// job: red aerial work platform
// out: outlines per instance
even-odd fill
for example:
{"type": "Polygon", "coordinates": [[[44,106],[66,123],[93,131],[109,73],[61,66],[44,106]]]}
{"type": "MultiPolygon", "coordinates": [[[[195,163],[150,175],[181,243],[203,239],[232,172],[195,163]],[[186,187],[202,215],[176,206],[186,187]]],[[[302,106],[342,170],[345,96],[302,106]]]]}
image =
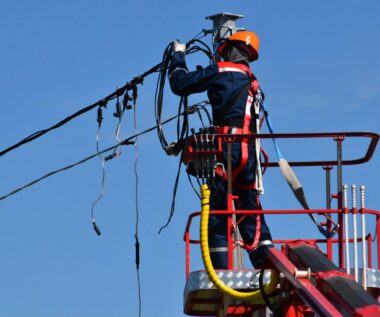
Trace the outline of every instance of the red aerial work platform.
{"type": "MultiPolygon", "coordinates": [[[[321,138],[333,140],[337,147],[337,160],[303,161],[289,162],[290,166],[321,166],[326,174],[326,209],[310,210],[233,210],[233,196],[229,195],[229,210],[210,211],[210,214],[227,214],[230,218],[235,214],[295,215],[310,214],[327,215],[326,220],[323,224],[330,232],[337,224],[337,238],[330,237],[326,238],[293,240],[289,239],[274,240],[276,247],[269,249],[269,255],[264,269],[258,270],[236,267],[235,263],[230,261],[229,270],[216,270],[214,277],[204,270],[190,272],[190,250],[192,244],[201,244],[200,238],[192,238],[190,232],[193,219],[201,216],[201,212],[192,213],[189,217],[184,236],[186,247],[186,284],[184,294],[184,313],[194,316],[214,316],[218,317],[233,316],[285,316],[290,317],[313,316],[380,316],[380,306],[377,299],[380,294],[380,251],[380,211],[365,208],[364,186],[361,190],[360,197],[361,207],[356,209],[356,193],[353,186],[353,207],[348,209],[346,186],[342,183],[342,166],[361,164],[370,161],[378,142],[379,134],[364,132],[340,132],[330,133],[238,135],[214,135],[213,138],[231,142],[243,137],[253,139],[285,138],[292,139],[310,139],[321,138]],[[344,142],[353,138],[361,140],[368,140],[368,148],[363,156],[355,159],[346,160],[342,158],[342,147],[344,142]],[[224,287],[243,293],[258,291],[259,295],[252,300],[237,298],[225,291],[224,287]],[[376,224],[376,253],[374,251],[372,234],[366,232],[366,216],[372,218],[376,224]],[[337,170],[337,193],[330,194],[330,173],[334,166],[337,170]],[[272,283],[275,275],[280,276],[271,294],[265,294],[264,286],[272,283]],[[331,196],[337,198],[337,209],[331,209],[330,201],[331,196]],[[361,216],[361,228],[359,237],[356,222],[356,215],[361,216]],[[348,217],[352,217],[353,225],[352,233],[348,227],[348,217]],[[359,253],[362,264],[359,269],[359,253]],[[354,264],[353,268],[349,267],[352,259],[354,264]],[[373,267],[374,258],[378,268],[373,267]],[[338,265],[334,264],[333,259],[337,260],[338,265]],[[337,255],[332,253],[337,249],[337,255]],[[360,244],[361,250],[357,251],[360,244]],[[320,250],[325,247],[325,252],[320,250]]],[[[184,160],[188,165],[197,157],[210,163],[210,157],[219,155],[218,149],[193,149],[191,139],[184,151],[184,160]]],[[[230,257],[240,248],[239,243],[231,238],[228,246],[230,257]]],[[[278,167],[277,162],[269,162],[267,167],[278,167]]],[[[234,230],[231,226],[228,230],[231,234],[234,230]]]]}

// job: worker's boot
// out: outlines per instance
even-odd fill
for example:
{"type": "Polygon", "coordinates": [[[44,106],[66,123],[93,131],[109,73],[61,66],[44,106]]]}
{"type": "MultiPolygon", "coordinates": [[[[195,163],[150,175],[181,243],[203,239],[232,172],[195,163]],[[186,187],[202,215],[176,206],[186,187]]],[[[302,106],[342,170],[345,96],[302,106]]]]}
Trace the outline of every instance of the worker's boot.
{"type": "Polygon", "coordinates": [[[249,257],[253,266],[257,269],[261,269],[263,265],[266,261],[268,257],[268,250],[269,248],[273,248],[274,246],[271,240],[264,240],[259,242],[258,247],[249,253],[249,257]]]}

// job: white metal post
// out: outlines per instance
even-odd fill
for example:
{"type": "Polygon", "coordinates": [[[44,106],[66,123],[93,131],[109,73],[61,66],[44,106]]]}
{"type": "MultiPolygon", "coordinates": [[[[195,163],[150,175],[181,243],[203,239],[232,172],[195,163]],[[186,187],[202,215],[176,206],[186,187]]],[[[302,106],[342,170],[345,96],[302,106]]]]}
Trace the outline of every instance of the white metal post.
{"type": "Polygon", "coordinates": [[[356,185],[354,184],[353,183],[351,187],[352,191],[352,199],[353,227],[353,234],[354,254],[354,273],[355,281],[358,282],[358,257],[357,238],[357,227],[356,210],[357,212],[356,205],[356,185]]]}
{"type": "Polygon", "coordinates": [[[360,189],[360,194],[361,208],[362,218],[361,216],[362,222],[362,274],[363,288],[367,290],[367,262],[366,241],[366,233],[365,214],[365,210],[364,212],[365,206],[365,186],[361,184],[360,189]]]}
{"type": "Polygon", "coordinates": [[[346,258],[345,256],[346,262],[345,260],[346,266],[346,271],[349,275],[350,273],[350,255],[349,248],[350,250],[349,239],[349,235],[348,216],[347,211],[348,205],[347,188],[347,184],[343,185],[343,200],[344,220],[344,230],[343,228],[345,235],[345,244],[346,258]]]}

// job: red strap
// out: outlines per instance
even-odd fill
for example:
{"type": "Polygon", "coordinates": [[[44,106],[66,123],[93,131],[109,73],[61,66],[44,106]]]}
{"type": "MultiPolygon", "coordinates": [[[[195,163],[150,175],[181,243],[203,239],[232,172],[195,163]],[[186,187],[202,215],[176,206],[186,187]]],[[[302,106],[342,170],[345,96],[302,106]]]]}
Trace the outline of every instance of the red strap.
{"type": "MultiPolygon", "coordinates": [[[[249,89],[245,109],[244,121],[243,128],[236,132],[239,134],[247,134],[251,133],[250,128],[252,116],[251,113],[251,109],[255,94],[259,87],[259,84],[249,67],[243,64],[238,64],[230,62],[218,62],[217,65],[219,69],[219,72],[238,72],[247,74],[253,80],[249,89]]],[[[249,139],[244,137],[241,141],[241,160],[239,165],[232,173],[232,178],[234,184],[235,180],[239,174],[243,171],[248,162],[248,147],[249,139]]],[[[225,174],[220,167],[216,169],[217,175],[222,176],[226,181],[228,177],[225,174]]],[[[228,127],[222,127],[223,133],[228,133],[228,127]]]]}
{"type": "Polygon", "coordinates": [[[244,72],[248,74],[249,76],[254,78],[254,76],[249,67],[243,64],[239,64],[230,62],[218,62],[217,65],[219,69],[219,72],[231,71],[244,72]]]}
{"type": "MultiPolygon", "coordinates": [[[[241,247],[248,251],[249,253],[255,249],[256,249],[260,239],[261,229],[261,217],[258,213],[256,216],[256,228],[254,237],[251,245],[245,244],[247,243],[242,242],[241,247]]],[[[257,195],[256,199],[256,203],[257,207],[261,209],[261,206],[259,196],[257,195]]],[[[243,220],[246,216],[246,215],[240,219],[239,222],[243,220]]]]}
{"type": "MultiPolygon", "coordinates": [[[[248,92],[248,95],[245,107],[245,111],[243,128],[236,132],[240,134],[247,134],[251,133],[250,129],[251,119],[252,119],[251,110],[255,95],[259,87],[259,83],[258,82],[248,67],[243,64],[237,64],[229,62],[218,62],[217,64],[220,72],[234,71],[248,74],[253,80],[248,92]]],[[[247,165],[249,157],[249,149],[248,151],[249,138],[243,138],[241,141],[241,160],[239,165],[232,173],[232,181],[234,189],[247,190],[255,189],[255,182],[249,185],[241,185],[236,183],[235,181],[237,177],[247,165]]],[[[256,227],[254,239],[251,245],[243,244],[243,248],[250,252],[256,248],[259,241],[261,230],[261,219],[260,215],[256,215],[256,227]]],[[[222,168],[218,166],[216,169],[216,174],[228,181],[228,175],[223,172],[222,168]]],[[[228,133],[229,131],[228,127],[221,127],[221,131],[224,133],[228,133]]],[[[257,206],[259,206],[259,197],[257,194],[257,206]]],[[[267,157],[265,151],[264,152],[264,157],[267,157]]]]}

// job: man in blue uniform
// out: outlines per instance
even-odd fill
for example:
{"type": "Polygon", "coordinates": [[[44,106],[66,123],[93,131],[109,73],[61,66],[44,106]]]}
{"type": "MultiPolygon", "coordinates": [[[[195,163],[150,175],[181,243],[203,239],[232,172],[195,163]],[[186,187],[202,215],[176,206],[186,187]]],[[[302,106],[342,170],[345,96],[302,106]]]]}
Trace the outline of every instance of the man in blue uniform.
{"type": "MultiPolygon", "coordinates": [[[[169,78],[172,91],[177,95],[185,96],[206,91],[212,108],[213,124],[218,127],[218,133],[226,133],[243,134],[256,132],[259,112],[253,110],[255,98],[259,91],[258,81],[249,69],[249,63],[258,58],[259,39],[255,33],[245,31],[236,33],[218,48],[218,53],[225,60],[195,71],[189,72],[186,65],[185,56],[186,45],[174,41],[173,46],[174,51],[169,68],[169,78]]],[[[255,150],[255,144],[244,139],[232,144],[232,178],[233,194],[239,197],[239,209],[248,210],[254,210],[261,209],[256,184],[257,159],[258,155],[255,150]]],[[[263,216],[255,215],[237,217],[238,226],[251,261],[255,268],[260,268],[265,260],[267,247],[273,247],[271,235],[263,216]]],[[[209,241],[211,257],[214,268],[223,269],[228,267],[227,252],[227,216],[219,215],[210,215],[209,226],[209,241]]],[[[211,186],[212,197],[210,209],[219,210],[227,209],[227,184],[225,175],[217,170],[218,176],[211,186]]],[[[227,167],[227,145],[223,143],[223,164],[227,167]]]]}

